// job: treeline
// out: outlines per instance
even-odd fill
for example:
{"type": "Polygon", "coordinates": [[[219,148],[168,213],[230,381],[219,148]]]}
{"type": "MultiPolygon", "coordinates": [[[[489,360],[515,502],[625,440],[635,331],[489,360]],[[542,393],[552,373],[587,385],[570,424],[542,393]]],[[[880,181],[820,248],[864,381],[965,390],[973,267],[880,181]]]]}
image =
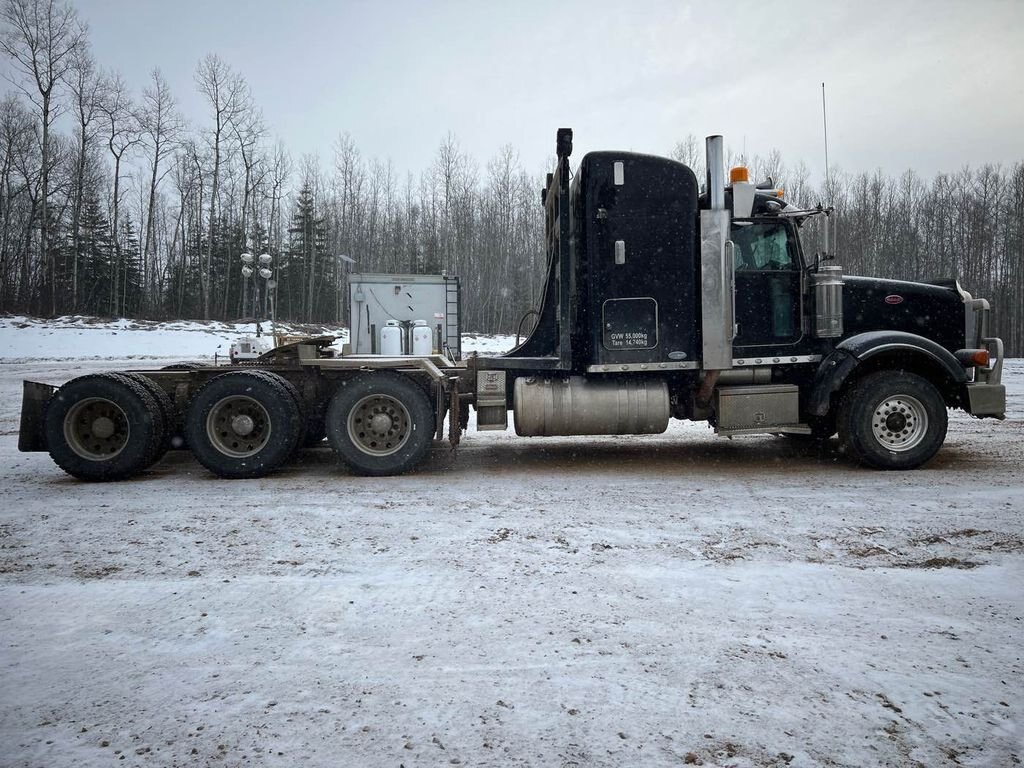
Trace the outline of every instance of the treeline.
{"type": "Polygon", "coordinates": [[[347,315],[347,276],[352,270],[459,274],[464,288],[464,328],[483,331],[511,328],[538,293],[543,261],[539,184],[523,170],[515,150],[503,146],[482,170],[451,135],[443,139],[431,167],[417,176],[399,173],[390,162],[365,158],[348,135],[339,137],[328,162],[306,156],[295,162],[281,143],[273,139],[245,79],[215,54],[198,62],[193,83],[209,107],[204,121],[190,126],[179,112],[175,96],[157,68],[140,95],[132,95],[118,73],[103,70],[90,50],[87,29],[72,6],[57,0],[2,0],[0,46],[6,70],[19,89],[0,101],[0,311],[52,316],[65,313],[218,319],[263,315],[276,308],[278,318],[301,322],[343,322],[347,315]]]}
{"type": "MultiPolygon", "coordinates": [[[[272,135],[243,76],[212,53],[197,64],[193,85],[206,100],[207,114],[194,125],[185,120],[167,83],[157,68],[140,94],[131,94],[120,74],[103,69],[90,50],[87,29],[72,6],[58,0],[1,0],[0,52],[19,91],[0,101],[0,311],[50,316],[71,313],[132,317],[227,319],[268,315],[297,322],[344,323],[347,316],[347,276],[351,271],[442,272],[460,275],[463,287],[463,328],[483,332],[514,332],[520,317],[538,301],[544,269],[541,175],[527,172],[512,147],[502,147],[481,167],[450,135],[442,139],[430,166],[419,174],[399,171],[388,161],[365,157],[348,134],[341,134],[327,160],[306,155],[296,161],[272,135]]],[[[805,165],[787,166],[776,151],[750,160],[758,179],[771,175],[797,204],[835,203],[839,260],[848,271],[910,279],[958,275],[967,288],[994,301],[998,330],[1016,355],[1024,351],[1024,165],[1007,170],[990,166],[924,181],[910,171],[902,176],[831,174],[827,188],[813,189],[805,165]]],[[[672,153],[701,171],[701,145],[689,136],[672,153]]]]}

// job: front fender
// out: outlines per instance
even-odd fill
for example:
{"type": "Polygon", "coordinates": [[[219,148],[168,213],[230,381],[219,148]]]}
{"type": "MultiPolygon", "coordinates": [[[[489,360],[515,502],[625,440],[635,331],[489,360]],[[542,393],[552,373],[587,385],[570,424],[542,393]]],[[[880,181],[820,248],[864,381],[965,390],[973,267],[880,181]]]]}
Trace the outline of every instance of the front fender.
{"type": "Polygon", "coordinates": [[[922,359],[956,385],[967,383],[967,374],[951,352],[932,340],[915,334],[897,331],[870,331],[845,339],[823,360],[816,373],[807,407],[808,413],[822,417],[829,413],[832,395],[840,390],[853,372],[861,365],[880,355],[893,355],[897,357],[922,359]]]}

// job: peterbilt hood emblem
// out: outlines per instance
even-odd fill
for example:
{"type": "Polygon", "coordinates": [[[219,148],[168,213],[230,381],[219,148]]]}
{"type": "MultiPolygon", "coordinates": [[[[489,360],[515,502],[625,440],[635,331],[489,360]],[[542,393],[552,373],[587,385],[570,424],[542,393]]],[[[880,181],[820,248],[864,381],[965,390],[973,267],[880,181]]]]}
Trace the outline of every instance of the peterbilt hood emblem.
{"type": "Polygon", "coordinates": [[[902,303],[904,299],[901,295],[895,294],[890,294],[885,297],[884,300],[887,304],[893,305],[897,305],[902,303]]]}

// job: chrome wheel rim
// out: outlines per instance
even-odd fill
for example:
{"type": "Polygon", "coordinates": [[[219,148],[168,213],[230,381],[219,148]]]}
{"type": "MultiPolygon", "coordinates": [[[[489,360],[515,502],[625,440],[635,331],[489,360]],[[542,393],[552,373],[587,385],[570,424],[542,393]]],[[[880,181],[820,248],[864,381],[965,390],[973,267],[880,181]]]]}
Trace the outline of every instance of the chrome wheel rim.
{"type": "Polygon", "coordinates": [[[347,421],[347,430],[350,439],[357,448],[364,453],[376,456],[386,456],[396,453],[408,440],[411,433],[411,419],[408,411],[402,402],[392,397],[384,395],[372,395],[363,398],[351,409],[347,421]]]}
{"type": "Polygon", "coordinates": [[[928,428],[928,417],[924,406],[917,398],[903,394],[895,394],[884,399],[875,406],[872,416],[872,432],[877,442],[888,450],[896,452],[905,452],[917,447],[925,438],[928,428]]]}
{"type": "Polygon", "coordinates": [[[82,458],[93,461],[108,460],[120,454],[127,444],[130,436],[130,425],[126,413],[115,402],[102,398],[88,398],[74,405],[70,410],[64,420],[64,434],[66,443],[76,455],[82,458]]]}
{"type": "Polygon", "coordinates": [[[265,408],[256,400],[247,396],[236,395],[223,398],[214,405],[207,418],[206,429],[209,441],[220,452],[230,457],[241,458],[250,457],[258,453],[267,445],[271,431],[271,420],[265,408]]]}

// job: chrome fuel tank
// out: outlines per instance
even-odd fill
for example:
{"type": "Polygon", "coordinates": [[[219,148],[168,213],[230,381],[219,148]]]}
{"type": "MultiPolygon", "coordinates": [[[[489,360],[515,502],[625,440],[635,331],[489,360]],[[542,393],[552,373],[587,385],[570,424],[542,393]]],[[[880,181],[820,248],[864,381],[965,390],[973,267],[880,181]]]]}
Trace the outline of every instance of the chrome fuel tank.
{"type": "Polygon", "coordinates": [[[514,386],[514,414],[516,433],[521,436],[546,436],[656,434],[666,431],[670,414],[669,392],[665,382],[653,380],[597,381],[578,377],[563,379],[518,378],[514,386]]]}

